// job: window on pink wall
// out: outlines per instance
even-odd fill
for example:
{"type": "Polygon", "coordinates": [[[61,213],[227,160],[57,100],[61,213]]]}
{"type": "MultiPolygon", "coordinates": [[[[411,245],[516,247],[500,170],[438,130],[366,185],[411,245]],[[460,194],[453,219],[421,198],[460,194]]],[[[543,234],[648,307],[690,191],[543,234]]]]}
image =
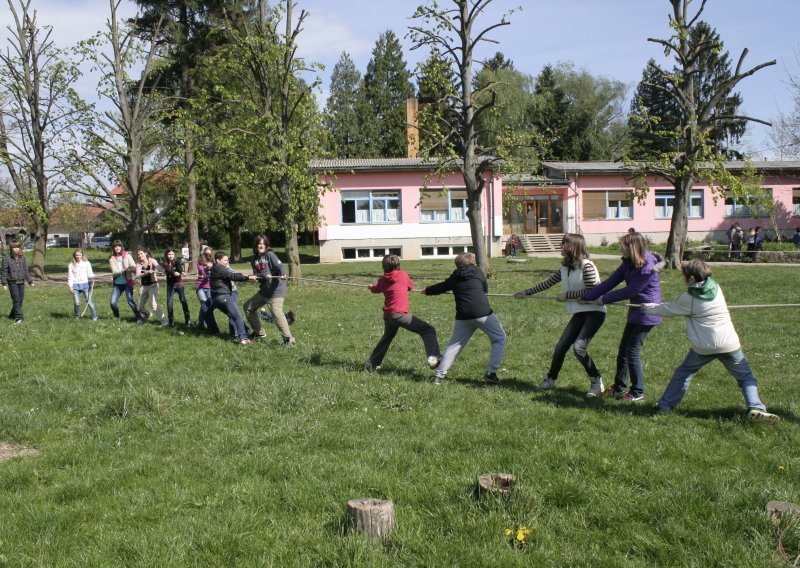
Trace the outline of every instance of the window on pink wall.
{"type": "Polygon", "coordinates": [[[629,190],[619,190],[617,191],[587,191],[583,192],[583,218],[587,220],[626,219],[633,219],[633,192],[629,190]]]}
{"type": "MultiPolygon", "coordinates": [[[[725,197],[725,217],[768,217],[768,212],[762,200],[763,196],[754,196],[748,194],[736,197],[729,195],[725,197]]],[[[763,188],[766,193],[767,200],[771,200],[772,196],[772,188],[763,188]]]]}
{"type": "Polygon", "coordinates": [[[445,190],[421,191],[420,216],[422,222],[461,222],[466,221],[467,199],[466,190],[450,189],[445,190]]]}
{"type": "MultiPolygon", "coordinates": [[[[674,191],[657,190],[655,193],[655,219],[672,219],[675,196],[674,191]]],[[[703,218],[703,194],[702,190],[692,191],[687,208],[687,213],[689,218],[703,218]]]]}
{"type": "Polygon", "coordinates": [[[792,215],[795,216],[800,216],[800,188],[793,188],[792,193],[792,206],[793,204],[792,215]]]}
{"type": "Polygon", "coordinates": [[[400,209],[400,190],[345,190],[341,192],[342,198],[342,224],[388,224],[401,222],[400,209]]]}

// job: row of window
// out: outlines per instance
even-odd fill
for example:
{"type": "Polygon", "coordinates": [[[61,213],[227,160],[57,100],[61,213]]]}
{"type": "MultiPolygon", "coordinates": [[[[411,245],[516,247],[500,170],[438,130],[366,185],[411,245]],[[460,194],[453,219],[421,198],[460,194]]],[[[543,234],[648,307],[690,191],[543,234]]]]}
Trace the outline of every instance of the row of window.
{"type": "MultiPolygon", "coordinates": [[[[401,256],[401,247],[370,247],[342,248],[342,260],[359,260],[382,259],[385,255],[392,254],[401,256]]],[[[464,252],[474,252],[473,247],[468,245],[423,245],[421,248],[421,256],[424,258],[451,257],[464,252]]]]}
{"type": "MultiPolygon", "coordinates": [[[[342,191],[342,224],[401,224],[400,191],[359,190],[355,191],[342,191]]],[[[420,210],[420,222],[466,222],[467,199],[466,190],[450,189],[442,191],[421,191],[420,210]]],[[[589,220],[633,219],[634,195],[631,190],[613,190],[609,191],[587,191],[582,193],[583,205],[583,218],[589,220]]],[[[725,217],[752,217],[767,216],[766,209],[753,203],[751,197],[725,197],[725,217]]],[[[672,219],[675,192],[656,190],[655,195],[655,219],[672,219]]],[[[689,218],[702,218],[704,214],[703,190],[693,191],[689,199],[687,214],[689,218]]],[[[800,188],[795,188],[792,195],[793,215],[800,216],[800,188]]]]}

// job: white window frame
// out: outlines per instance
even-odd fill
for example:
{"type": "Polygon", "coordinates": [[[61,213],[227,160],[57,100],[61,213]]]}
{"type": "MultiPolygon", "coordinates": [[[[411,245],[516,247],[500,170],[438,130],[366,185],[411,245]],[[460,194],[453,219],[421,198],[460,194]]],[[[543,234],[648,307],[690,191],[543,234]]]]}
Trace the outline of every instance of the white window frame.
{"type": "Polygon", "coordinates": [[[401,190],[341,190],[341,225],[370,224],[402,224],[401,203],[401,190]],[[345,203],[354,203],[354,214],[356,221],[345,221],[345,203]],[[366,212],[366,219],[359,220],[359,204],[366,204],[366,208],[360,210],[366,212]],[[390,202],[397,203],[396,209],[388,207],[390,202]],[[374,212],[382,211],[382,220],[374,212]],[[384,201],[382,209],[377,206],[380,201],[384,201]],[[396,213],[396,219],[391,219],[393,213],[396,213]]]}
{"type": "Polygon", "coordinates": [[[381,259],[386,255],[391,254],[395,254],[402,258],[402,246],[397,245],[393,246],[379,246],[341,247],[340,252],[342,261],[359,261],[381,259]],[[353,251],[355,255],[351,258],[347,257],[345,251],[353,251]]]}
{"type": "Polygon", "coordinates": [[[796,187],[792,189],[792,217],[800,217],[800,188],[796,187]]]}
{"type": "Polygon", "coordinates": [[[465,188],[449,188],[446,190],[432,190],[421,188],[420,199],[420,223],[426,223],[449,222],[468,222],[467,215],[467,197],[465,188]],[[422,205],[425,193],[446,193],[447,195],[447,210],[427,210],[433,213],[433,218],[426,218],[427,211],[423,210],[422,205]],[[453,192],[463,193],[465,197],[453,197],[453,192]],[[454,201],[461,201],[460,206],[454,206],[454,201]]]}
{"type": "Polygon", "coordinates": [[[421,258],[452,258],[459,254],[466,252],[474,252],[474,247],[471,245],[452,245],[430,244],[423,244],[420,248],[420,254],[421,258]],[[430,249],[430,251],[426,253],[426,249],[430,249]]]}
{"type": "MultiPolygon", "coordinates": [[[[749,194],[737,198],[731,195],[725,195],[724,205],[725,209],[724,214],[724,218],[764,218],[769,216],[768,212],[759,210],[758,206],[751,203],[753,197],[749,194]]],[[[770,197],[774,197],[772,188],[763,188],[769,193],[770,197]]]]}
{"type": "MultiPolygon", "coordinates": [[[[675,197],[675,192],[668,190],[656,190],[655,197],[655,219],[672,219],[673,204],[675,197]]],[[[689,197],[689,201],[687,205],[687,215],[689,219],[704,218],[704,194],[702,190],[693,190],[689,197]],[[692,215],[693,203],[698,200],[699,215],[692,215]]]]}

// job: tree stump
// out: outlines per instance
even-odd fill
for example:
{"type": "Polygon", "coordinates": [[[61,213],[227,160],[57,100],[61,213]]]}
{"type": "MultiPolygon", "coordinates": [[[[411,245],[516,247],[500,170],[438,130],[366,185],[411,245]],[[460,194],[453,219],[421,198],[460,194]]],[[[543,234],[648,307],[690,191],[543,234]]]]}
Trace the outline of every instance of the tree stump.
{"type": "Polygon", "coordinates": [[[800,520],[800,505],[795,504],[783,501],[769,501],[766,506],[766,513],[772,523],[776,525],[779,524],[783,516],[787,514],[795,514],[800,520]]]}
{"type": "Polygon", "coordinates": [[[508,495],[513,489],[516,483],[516,479],[513,475],[505,473],[487,473],[479,476],[478,481],[478,485],[479,493],[487,493],[504,495],[508,495]]]}
{"type": "Polygon", "coordinates": [[[395,527],[395,515],[393,503],[387,500],[371,499],[355,499],[349,501],[347,505],[347,522],[350,529],[365,533],[375,541],[379,540],[385,542],[395,527]]]}

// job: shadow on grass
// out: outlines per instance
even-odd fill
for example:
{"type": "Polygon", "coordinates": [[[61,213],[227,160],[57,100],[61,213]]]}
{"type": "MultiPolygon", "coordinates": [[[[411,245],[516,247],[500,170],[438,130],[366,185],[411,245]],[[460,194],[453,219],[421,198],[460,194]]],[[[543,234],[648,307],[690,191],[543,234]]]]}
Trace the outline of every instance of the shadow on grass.
{"type": "Polygon", "coordinates": [[[305,361],[312,366],[337,368],[344,371],[356,373],[362,373],[365,377],[376,376],[396,375],[416,382],[426,382],[430,381],[432,375],[413,369],[396,367],[390,363],[382,365],[380,371],[364,371],[364,363],[356,363],[351,360],[345,360],[332,357],[327,354],[317,351],[315,351],[305,358],[305,361]]]}

